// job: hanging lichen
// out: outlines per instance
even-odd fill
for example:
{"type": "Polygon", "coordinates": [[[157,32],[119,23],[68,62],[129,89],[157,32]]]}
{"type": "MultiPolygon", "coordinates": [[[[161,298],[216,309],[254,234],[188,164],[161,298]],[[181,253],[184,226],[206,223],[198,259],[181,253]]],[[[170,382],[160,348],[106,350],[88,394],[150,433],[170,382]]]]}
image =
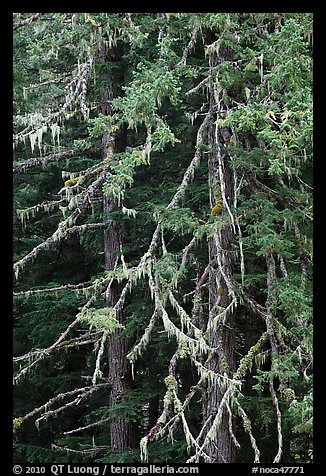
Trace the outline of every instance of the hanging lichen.
{"type": "Polygon", "coordinates": [[[127,215],[128,217],[132,216],[134,218],[136,217],[137,211],[133,209],[127,208],[123,206],[122,207],[122,213],[127,215]]]}
{"type": "Polygon", "coordinates": [[[156,320],[157,316],[157,312],[155,310],[149,322],[149,323],[144,332],[138,344],[134,346],[132,350],[127,354],[127,357],[132,364],[136,361],[137,357],[141,355],[143,351],[147,346],[149,342],[151,333],[154,327],[156,320]]]}
{"type": "Polygon", "coordinates": [[[55,145],[57,141],[57,145],[59,148],[60,144],[60,130],[61,130],[60,126],[56,123],[50,126],[51,129],[52,141],[54,145],[55,145]]]}
{"type": "Polygon", "coordinates": [[[148,461],[148,447],[147,449],[148,440],[147,436],[146,436],[142,438],[140,442],[140,457],[142,462],[147,463],[148,461]]]}

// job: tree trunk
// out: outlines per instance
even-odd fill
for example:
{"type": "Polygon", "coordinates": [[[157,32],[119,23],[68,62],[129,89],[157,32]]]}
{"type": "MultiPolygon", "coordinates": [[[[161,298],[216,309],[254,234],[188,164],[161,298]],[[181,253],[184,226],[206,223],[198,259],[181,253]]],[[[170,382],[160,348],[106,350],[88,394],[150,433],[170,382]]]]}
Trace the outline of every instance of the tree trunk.
{"type": "MultiPolygon", "coordinates": [[[[111,411],[110,428],[110,444],[112,453],[121,453],[136,446],[136,435],[134,423],[129,421],[119,412],[115,410],[115,406],[124,399],[132,384],[131,367],[126,355],[130,349],[130,345],[127,339],[121,335],[122,329],[118,328],[108,337],[108,377],[111,384],[109,398],[109,407],[111,411]]],[[[105,269],[110,270],[114,269],[119,255],[123,237],[123,230],[122,223],[115,220],[110,219],[110,212],[118,207],[113,198],[103,194],[103,221],[109,224],[104,233],[104,247],[105,269]]],[[[104,134],[102,145],[102,154],[103,160],[113,156],[114,152],[118,153],[125,151],[126,141],[126,130],[122,129],[113,135],[108,132],[104,134]]],[[[101,98],[101,113],[108,115],[112,114],[111,100],[117,95],[116,84],[122,84],[118,79],[111,76],[107,78],[107,87],[101,98]]],[[[113,307],[119,299],[121,288],[119,283],[113,282],[105,302],[108,307],[113,307]]],[[[100,55],[102,63],[118,60],[121,55],[117,48],[109,50],[103,46],[100,55]]],[[[118,311],[116,317],[119,323],[124,324],[125,320],[123,311],[118,311]]]]}
{"type": "MultiPolygon", "coordinates": [[[[208,165],[210,200],[211,209],[222,199],[221,188],[221,181],[223,181],[225,197],[231,209],[233,205],[234,195],[234,177],[230,162],[230,158],[226,151],[226,136],[230,134],[225,128],[221,129],[215,122],[219,111],[223,106],[222,100],[218,100],[212,86],[210,93],[210,109],[213,115],[208,132],[208,140],[211,151],[208,160],[208,165]],[[219,170],[223,171],[222,176],[219,170]]],[[[234,233],[231,225],[226,225],[219,231],[214,232],[209,241],[209,262],[210,266],[209,281],[209,318],[210,322],[221,311],[217,308],[225,308],[230,304],[231,299],[223,273],[226,278],[232,275],[232,257],[234,242],[234,233]]],[[[224,323],[220,321],[215,329],[211,328],[208,333],[209,345],[218,349],[213,358],[207,363],[207,367],[221,375],[232,376],[234,369],[235,329],[235,316],[232,310],[227,313],[224,323]]],[[[221,423],[217,432],[217,438],[209,446],[207,452],[212,462],[223,463],[235,463],[235,447],[229,429],[229,414],[224,406],[221,423]]],[[[217,413],[225,391],[219,388],[217,384],[211,383],[206,386],[203,402],[203,414],[205,421],[211,416],[212,421],[217,413]]],[[[214,53],[211,57],[210,61],[211,71],[222,60],[214,53]]],[[[223,213],[213,218],[217,221],[226,216],[227,212],[223,203],[223,213]]]]}

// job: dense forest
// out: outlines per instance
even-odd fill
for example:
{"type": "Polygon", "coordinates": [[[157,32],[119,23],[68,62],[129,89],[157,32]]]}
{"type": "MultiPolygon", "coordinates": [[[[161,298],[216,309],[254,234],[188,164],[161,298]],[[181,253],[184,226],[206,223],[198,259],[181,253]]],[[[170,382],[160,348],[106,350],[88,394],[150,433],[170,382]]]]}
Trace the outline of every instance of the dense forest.
{"type": "Polygon", "coordinates": [[[14,335],[14,461],[40,463],[93,462],[137,463],[312,463],[312,398],[313,376],[312,339],[312,78],[312,13],[13,13],[14,335]]]}

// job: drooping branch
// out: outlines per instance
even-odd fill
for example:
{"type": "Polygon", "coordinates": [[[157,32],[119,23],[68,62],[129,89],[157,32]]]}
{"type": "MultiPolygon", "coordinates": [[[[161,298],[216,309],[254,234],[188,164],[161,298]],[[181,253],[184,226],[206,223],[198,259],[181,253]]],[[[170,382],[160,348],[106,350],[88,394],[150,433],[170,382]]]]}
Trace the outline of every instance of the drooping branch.
{"type": "MultiPolygon", "coordinates": [[[[202,153],[200,146],[203,142],[204,138],[204,134],[208,126],[211,116],[210,112],[208,112],[198,130],[197,134],[195,152],[194,156],[185,172],[181,183],[173,197],[169,203],[166,208],[169,209],[177,206],[179,202],[183,199],[186,189],[194,176],[195,170],[198,167],[202,153]]],[[[151,242],[147,253],[152,254],[157,245],[158,240],[160,235],[161,226],[159,222],[152,236],[151,242]]],[[[187,253],[191,247],[195,244],[195,238],[193,238],[189,249],[185,249],[185,253],[187,253]]],[[[185,255],[186,260],[186,254],[185,255]]]]}
{"type": "MultiPolygon", "coordinates": [[[[163,409],[156,423],[146,435],[142,439],[140,443],[141,453],[141,459],[144,463],[148,461],[147,444],[161,436],[163,436],[168,429],[171,436],[174,429],[181,420],[183,425],[183,428],[189,448],[193,445],[198,448],[198,443],[190,432],[184,413],[190,401],[199,388],[200,381],[195,387],[193,387],[182,404],[176,393],[177,383],[175,376],[176,374],[176,367],[177,361],[180,356],[180,352],[178,349],[170,359],[168,375],[165,379],[165,383],[167,386],[167,390],[163,402],[164,404],[163,409]],[[172,403],[173,403],[176,414],[174,415],[167,421],[172,403]]],[[[208,459],[209,457],[205,454],[208,459]]]]}
{"type": "MultiPolygon", "coordinates": [[[[37,365],[46,357],[55,350],[62,347],[66,348],[85,344],[84,340],[80,345],[78,340],[86,337],[84,336],[66,341],[64,340],[68,334],[79,322],[90,307],[96,300],[100,296],[107,293],[115,277],[104,278],[100,283],[92,284],[93,294],[77,315],[75,320],[70,324],[56,342],[46,349],[43,349],[15,358],[14,361],[30,359],[37,356],[36,360],[20,371],[14,378],[14,383],[18,382],[20,378],[37,365]]],[[[100,351],[98,353],[95,371],[93,378],[93,385],[96,385],[96,376],[100,375],[99,364],[100,359],[103,352],[103,335],[102,337],[102,342],[100,351]]],[[[87,340],[87,344],[93,342],[95,337],[103,332],[92,333],[93,340],[87,340]]],[[[115,270],[118,262],[117,258],[114,270],[115,270]]]]}
{"type": "Polygon", "coordinates": [[[190,181],[194,176],[195,169],[198,167],[202,153],[200,147],[203,142],[204,138],[204,134],[207,128],[209,121],[211,117],[210,113],[206,113],[204,120],[198,130],[197,135],[196,143],[195,154],[187,169],[185,173],[182,181],[178,189],[173,198],[167,207],[167,208],[171,208],[177,205],[182,198],[184,197],[185,191],[190,181]]]}
{"type": "MultiPolygon", "coordinates": [[[[254,346],[252,346],[246,355],[241,360],[237,370],[234,374],[232,380],[229,382],[239,383],[243,380],[247,371],[250,371],[255,355],[261,350],[261,346],[268,338],[268,334],[266,331],[254,346]]],[[[238,408],[240,415],[243,420],[245,431],[248,432],[255,455],[255,462],[259,462],[260,454],[257,444],[252,432],[250,420],[241,406],[235,394],[233,392],[232,397],[238,408]]],[[[187,397],[182,408],[185,408],[194,394],[201,386],[205,378],[203,374],[199,381],[187,397]]],[[[198,458],[200,454],[204,456],[203,452],[201,451],[190,460],[196,461],[196,457],[198,458]]],[[[210,358],[212,358],[212,354],[210,354],[205,364],[206,367],[210,358]]],[[[173,427],[177,423],[178,419],[178,414],[173,423],[173,427]]],[[[226,405],[227,410],[231,409],[231,408],[227,400],[226,405]]],[[[203,426],[209,425],[210,415],[208,419],[203,426]]],[[[200,438],[200,434],[197,439],[197,442],[200,438]]],[[[237,389],[233,386],[233,390],[237,389]]],[[[230,434],[234,434],[232,430],[230,434]]]]}
{"type": "Polygon", "coordinates": [[[226,407],[228,415],[229,427],[229,433],[235,446],[235,447],[239,449],[241,446],[238,441],[234,433],[233,428],[233,415],[230,404],[226,400],[226,407]]]}
{"type": "MultiPolygon", "coordinates": [[[[167,430],[171,433],[180,421],[182,421],[184,432],[187,438],[188,444],[196,449],[196,454],[189,460],[197,461],[200,456],[209,462],[210,458],[205,452],[205,448],[209,443],[210,439],[205,441],[205,445],[200,446],[198,445],[204,433],[203,429],[195,439],[188,428],[184,412],[190,401],[206,379],[216,382],[220,388],[225,390],[230,389],[232,397],[236,402],[236,395],[239,391],[242,380],[248,370],[251,370],[252,363],[256,354],[261,350],[261,346],[268,337],[268,333],[266,331],[261,337],[255,346],[252,347],[247,354],[241,361],[237,370],[232,378],[219,374],[208,369],[207,365],[213,355],[213,349],[209,351],[208,357],[204,365],[192,358],[192,353],[190,356],[194,362],[200,375],[200,378],[196,386],[193,386],[182,405],[179,401],[178,412],[167,421],[167,411],[166,407],[154,426],[142,441],[142,450],[143,456],[147,455],[147,442],[152,441],[160,436],[162,437],[167,430]]],[[[259,460],[259,451],[257,447],[256,442],[251,430],[248,426],[249,419],[246,416],[246,426],[255,454],[255,461],[259,460]]],[[[177,351],[171,359],[169,367],[169,375],[175,375],[175,363],[180,351],[177,351]]],[[[171,302],[174,308],[178,306],[173,294],[169,291],[171,302]]],[[[228,398],[225,401],[225,407],[230,417],[231,407],[228,398]]],[[[212,425],[211,416],[204,422],[204,428],[212,425]]],[[[235,437],[230,420],[229,423],[229,428],[231,436],[235,437]]],[[[212,432],[218,429],[219,419],[215,423],[215,429],[211,428],[212,432]]],[[[241,407],[240,413],[243,418],[245,414],[241,407]]],[[[192,332],[193,327],[189,325],[189,329],[187,333],[192,332]]]]}
{"type": "Polygon", "coordinates": [[[251,445],[254,451],[254,463],[259,463],[260,461],[260,452],[258,448],[256,440],[253,435],[252,430],[251,423],[246,413],[240,405],[238,401],[236,399],[236,402],[238,406],[238,410],[243,421],[244,430],[249,434],[251,445]]]}
{"type": "MultiPolygon", "coordinates": [[[[190,181],[193,177],[195,169],[199,164],[201,153],[200,145],[202,144],[204,137],[204,133],[208,125],[210,115],[206,114],[204,121],[199,128],[197,133],[196,148],[195,154],[184,175],[181,183],[172,199],[166,208],[171,208],[177,205],[184,195],[186,189],[190,181]]],[[[158,223],[154,232],[148,249],[141,258],[137,266],[135,275],[139,277],[142,273],[146,273],[147,265],[148,260],[153,253],[158,243],[160,237],[161,225],[158,223]]],[[[121,292],[120,297],[114,308],[116,310],[120,310],[123,306],[126,296],[132,285],[133,279],[129,278],[121,292]]],[[[196,239],[194,236],[193,238],[187,247],[183,250],[182,265],[182,270],[185,264],[189,250],[196,244],[196,239]]]]}
{"type": "Polygon", "coordinates": [[[160,416],[155,425],[151,429],[148,434],[143,437],[140,442],[141,460],[143,462],[148,462],[148,457],[147,446],[148,442],[153,440],[157,437],[159,433],[163,434],[165,427],[163,428],[170,412],[170,408],[173,401],[173,390],[177,384],[175,377],[176,367],[176,362],[180,352],[176,351],[170,360],[169,369],[169,375],[165,378],[165,382],[167,389],[163,401],[163,409],[160,416]]]}
{"type": "Polygon", "coordinates": [[[169,289],[168,295],[170,302],[172,306],[176,311],[180,318],[181,326],[182,331],[185,325],[188,333],[186,334],[192,335],[200,342],[202,341],[204,345],[206,345],[203,337],[203,333],[192,321],[192,319],[178,302],[175,298],[173,292],[169,289]]]}
{"type": "MultiPolygon", "coordinates": [[[[35,422],[36,425],[39,426],[39,424],[42,420],[46,420],[50,417],[56,417],[60,413],[68,409],[76,406],[80,404],[80,402],[101,388],[110,387],[110,383],[103,383],[92,387],[85,390],[81,393],[79,393],[75,399],[70,401],[69,402],[54,410],[46,410],[42,416],[38,418],[35,422]]],[[[53,403],[51,401],[46,403],[46,409],[53,403]]]]}
{"type": "Polygon", "coordinates": [[[165,308],[162,298],[160,290],[152,275],[151,263],[149,261],[147,267],[147,272],[149,280],[149,285],[152,295],[154,299],[156,308],[158,309],[161,315],[164,327],[168,334],[169,335],[173,335],[176,339],[178,343],[186,345],[189,350],[189,353],[194,356],[198,354],[204,354],[202,353],[207,352],[212,349],[206,343],[203,338],[197,338],[195,339],[190,337],[179,329],[171,320],[165,308]]]}
{"type": "Polygon", "coordinates": [[[157,315],[157,310],[155,309],[145,330],[140,340],[132,349],[127,355],[127,357],[131,363],[132,365],[132,374],[133,372],[133,365],[136,360],[138,355],[142,355],[141,354],[146,347],[149,341],[151,333],[155,325],[157,319],[158,313],[157,315]]]}
{"type": "Polygon", "coordinates": [[[207,446],[211,443],[211,441],[216,439],[216,434],[220,426],[222,421],[222,417],[224,409],[231,396],[232,392],[231,387],[228,387],[225,391],[220,402],[218,410],[201,446],[192,457],[187,460],[187,463],[198,462],[201,455],[202,457],[203,452],[207,446]]]}
{"type": "Polygon", "coordinates": [[[256,344],[250,348],[247,354],[241,359],[238,367],[236,371],[233,376],[233,379],[239,381],[243,380],[248,370],[250,371],[252,367],[252,366],[255,356],[259,351],[260,353],[262,345],[268,338],[268,333],[266,330],[261,336],[256,344]]]}
{"type": "Polygon", "coordinates": [[[29,217],[34,217],[38,212],[42,210],[43,211],[49,212],[56,208],[65,203],[65,199],[60,200],[45,202],[40,203],[34,206],[23,209],[17,209],[16,211],[17,215],[21,221],[21,222],[23,229],[26,225],[26,222],[31,218],[29,217]]]}
{"type": "Polygon", "coordinates": [[[236,292],[239,297],[239,299],[247,308],[255,313],[257,313],[265,320],[268,313],[266,307],[258,303],[250,296],[245,292],[243,288],[239,283],[234,280],[232,280],[232,284],[233,288],[236,292]]]}
{"type": "MultiPolygon", "coordinates": [[[[176,193],[168,206],[171,207],[176,206],[184,194],[185,190],[193,176],[195,168],[198,165],[200,157],[200,151],[199,146],[203,139],[204,128],[206,127],[208,119],[207,116],[199,129],[197,137],[197,144],[195,156],[191,162],[185,174],[182,182],[176,193]]],[[[25,374],[38,363],[47,355],[57,348],[70,331],[79,322],[80,316],[79,314],[77,317],[60,337],[52,346],[42,352],[34,362],[20,372],[16,377],[16,381],[25,374]]],[[[146,267],[150,255],[156,247],[160,232],[160,226],[159,223],[153,235],[149,250],[142,258],[136,270],[136,274],[140,275],[146,267]]],[[[127,282],[114,309],[117,310],[123,306],[126,294],[131,287],[134,278],[133,277],[127,281],[127,282]]],[[[191,241],[188,247],[185,248],[182,258],[182,264],[184,265],[189,251],[196,242],[195,236],[191,241]]],[[[188,402],[194,393],[190,391],[188,402]]],[[[85,306],[89,306],[93,299],[91,299],[85,306]]],[[[74,218],[73,214],[69,217],[70,221],[74,218]]],[[[65,406],[62,406],[59,411],[64,410],[65,406]]],[[[79,205],[78,210],[80,211],[81,207],[79,205]]],[[[76,216],[80,216],[78,212],[76,216]]]]}

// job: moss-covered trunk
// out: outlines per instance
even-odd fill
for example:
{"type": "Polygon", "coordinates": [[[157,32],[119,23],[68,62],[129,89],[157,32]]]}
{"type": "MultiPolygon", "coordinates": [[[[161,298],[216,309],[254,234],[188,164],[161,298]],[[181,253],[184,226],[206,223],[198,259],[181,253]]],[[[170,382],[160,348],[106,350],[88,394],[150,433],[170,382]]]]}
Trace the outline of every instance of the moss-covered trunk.
{"type": "MultiPolygon", "coordinates": [[[[126,356],[130,348],[130,343],[122,334],[123,330],[119,327],[108,337],[108,376],[110,384],[109,403],[109,408],[111,412],[110,425],[110,445],[112,453],[121,453],[136,446],[135,425],[126,419],[122,412],[117,411],[116,405],[123,401],[132,385],[131,366],[126,356]]],[[[113,220],[110,216],[111,212],[119,208],[114,197],[103,195],[103,219],[108,225],[104,234],[104,264],[106,270],[112,270],[116,267],[123,239],[123,225],[121,221],[113,220]]],[[[126,130],[122,129],[112,135],[109,131],[104,134],[102,144],[103,161],[113,160],[113,154],[124,152],[126,144],[126,130]]],[[[111,100],[118,94],[117,85],[121,88],[121,78],[114,78],[111,74],[107,79],[107,86],[101,97],[101,113],[108,115],[112,114],[111,100]]],[[[121,285],[114,280],[106,297],[106,305],[113,308],[120,296],[121,285]]],[[[102,62],[119,60],[122,52],[117,48],[108,50],[104,47],[100,54],[102,62]]],[[[116,314],[116,318],[120,324],[125,325],[125,316],[123,311],[119,310],[116,314]]]]}
{"type": "MultiPolygon", "coordinates": [[[[235,315],[232,309],[227,312],[225,318],[218,321],[216,325],[212,325],[214,319],[221,309],[229,306],[232,298],[226,281],[233,271],[232,258],[234,251],[234,245],[235,235],[231,224],[220,225],[220,221],[227,221],[228,214],[226,204],[232,209],[234,198],[234,175],[227,150],[225,138],[230,134],[228,130],[222,129],[216,124],[216,120],[223,109],[223,101],[216,95],[216,83],[211,85],[210,92],[210,108],[212,116],[208,132],[208,140],[210,152],[208,159],[208,168],[210,203],[211,208],[215,211],[213,215],[216,226],[213,233],[208,242],[210,271],[209,276],[209,314],[208,337],[210,346],[217,349],[216,353],[207,363],[207,367],[222,376],[232,376],[234,369],[235,327],[235,315]]],[[[227,407],[223,404],[222,418],[217,430],[216,435],[209,446],[207,453],[210,457],[212,462],[225,463],[235,462],[235,448],[230,430],[230,417],[227,407]]],[[[211,419],[211,424],[216,416],[227,388],[222,388],[216,383],[206,384],[203,402],[203,410],[204,420],[211,419]]],[[[215,52],[210,59],[210,66],[212,70],[221,60],[215,52]]]]}

